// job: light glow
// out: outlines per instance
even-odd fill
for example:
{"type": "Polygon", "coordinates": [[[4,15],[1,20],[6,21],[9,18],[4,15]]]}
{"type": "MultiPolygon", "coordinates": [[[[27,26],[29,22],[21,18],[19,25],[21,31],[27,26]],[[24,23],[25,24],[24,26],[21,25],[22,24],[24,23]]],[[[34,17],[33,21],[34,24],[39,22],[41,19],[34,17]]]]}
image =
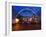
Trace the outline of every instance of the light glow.
{"type": "Polygon", "coordinates": [[[19,19],[17,18],[15,20],[17,24],[19,21],[19,19]]]}

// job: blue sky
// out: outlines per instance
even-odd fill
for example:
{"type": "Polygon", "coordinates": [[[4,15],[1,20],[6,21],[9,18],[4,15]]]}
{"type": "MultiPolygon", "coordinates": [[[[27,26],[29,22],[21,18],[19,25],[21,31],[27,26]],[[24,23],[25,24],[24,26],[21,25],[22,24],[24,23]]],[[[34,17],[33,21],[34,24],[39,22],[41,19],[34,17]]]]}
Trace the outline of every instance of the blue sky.
{"type": "Polygon", "coordinates": [[[17,14],[19,13],[21,16],[32,16],[34,14],[37,16],[41,15],[41,7],[37,7],[35,6],[35,7],[32,7],[32,6],[12,6],[12,17],[16,17],[17,14]],[[21,12],[20,11],[23,9],[25,9],[24,11],[21,12]],[[26,8],[31,10],[26,10],[26,8]],[[20,13],[19,12],[20,12],[20,13]]]}

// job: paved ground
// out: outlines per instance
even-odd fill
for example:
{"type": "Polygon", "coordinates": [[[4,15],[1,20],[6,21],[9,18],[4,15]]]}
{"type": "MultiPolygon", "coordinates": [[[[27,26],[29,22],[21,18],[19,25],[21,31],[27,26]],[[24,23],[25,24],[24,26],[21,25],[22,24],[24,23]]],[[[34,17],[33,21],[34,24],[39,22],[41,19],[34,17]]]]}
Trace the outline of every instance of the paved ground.
{"type": "Polygon", "coordinates": [[[12,23],[12,31],[16,31],[23,30],[40,30],[41,29],[41,25],[39,24],[31,24],[25,25],[19,24],[15,24],[13,25],[12,23]]]}

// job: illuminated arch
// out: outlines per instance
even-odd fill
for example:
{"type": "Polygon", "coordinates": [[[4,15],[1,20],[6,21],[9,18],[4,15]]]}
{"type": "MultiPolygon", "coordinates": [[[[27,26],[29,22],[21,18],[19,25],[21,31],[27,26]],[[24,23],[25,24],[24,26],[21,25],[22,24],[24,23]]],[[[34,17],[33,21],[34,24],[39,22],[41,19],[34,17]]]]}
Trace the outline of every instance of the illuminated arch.
{"type": "Polygon", "coordinates": [[[16,17],[22,12],[25,10],[29,10],[31,12],[32,10],[32,13],[36,15],[36,14],[32,9],[28,8],[24,8],[20,10],[16,16],[16,17]]]}

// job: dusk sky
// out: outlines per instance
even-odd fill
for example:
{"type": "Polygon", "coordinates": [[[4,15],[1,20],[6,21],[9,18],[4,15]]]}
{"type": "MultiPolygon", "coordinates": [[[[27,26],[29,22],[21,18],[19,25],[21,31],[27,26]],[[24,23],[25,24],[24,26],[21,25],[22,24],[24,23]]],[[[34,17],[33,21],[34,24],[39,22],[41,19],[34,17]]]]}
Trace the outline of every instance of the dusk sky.
{"type": "Polygon", "coordinates": [[[34,14],[37,16],[41,15],[41,7],[32,7],[32,6],[12,6],[12,17],[15,17],[19,13],[21,16],[32,16],[34,14]],[[23,9],[23,11],[21,11],[23,9]],[[20,13],[19,12],[20,12],[20,13]]]}

